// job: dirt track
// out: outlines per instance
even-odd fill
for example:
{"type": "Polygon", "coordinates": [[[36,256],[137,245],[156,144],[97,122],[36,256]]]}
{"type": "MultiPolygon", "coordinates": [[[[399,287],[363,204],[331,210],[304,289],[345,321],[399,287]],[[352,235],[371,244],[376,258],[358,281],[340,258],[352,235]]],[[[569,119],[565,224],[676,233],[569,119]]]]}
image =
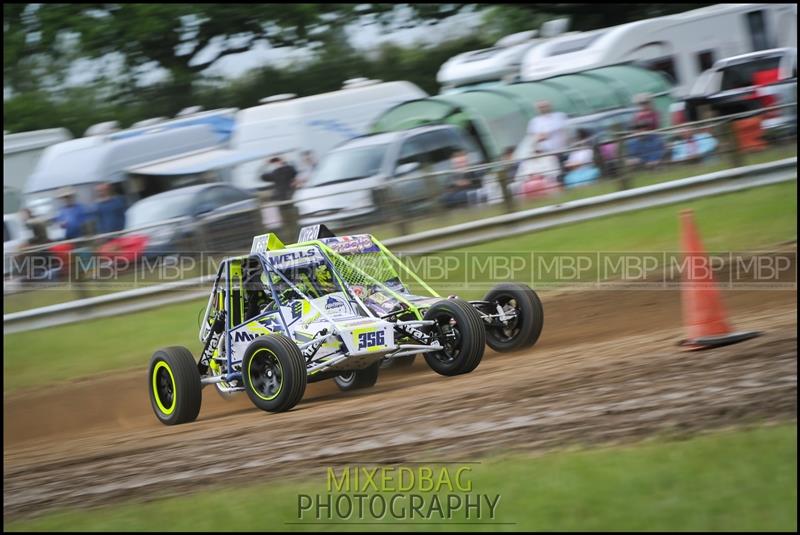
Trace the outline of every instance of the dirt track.
{"type": "Polygon", "coordinates": [[[662,431],[691,432],[743,422],[794,420],[797,408],[796,291],[727,291],[722,294],[736,328],[764,330],[764,337],[707,352],[683,353],[674,344],[683,336],[679,294],[674,291],[600,291],[544,295],[545,327],[539,344],[530,351],[502,356],[489,351],[474,374],[444,379],[427,369],[421,358],[411,370],[384,373],[375,388],[359,393],[341,394],[331,382],[310,385],[302,403],[289,413],[273,415],[257,411],[243,395],[226,402],[206,388],[199,421],[170,429],[156,422],[147,399],[145,370],[10,396],[4,400],[4,517],[35,514],[53,507],[96,504],[131,497],[145,499],[207,484],[249,480],[256,469],[264,482],[288,474],[300,474],[332,462],[472,460],[479,454],[512,449],[535,450],[570,444],[629,440],[662,431]]]}

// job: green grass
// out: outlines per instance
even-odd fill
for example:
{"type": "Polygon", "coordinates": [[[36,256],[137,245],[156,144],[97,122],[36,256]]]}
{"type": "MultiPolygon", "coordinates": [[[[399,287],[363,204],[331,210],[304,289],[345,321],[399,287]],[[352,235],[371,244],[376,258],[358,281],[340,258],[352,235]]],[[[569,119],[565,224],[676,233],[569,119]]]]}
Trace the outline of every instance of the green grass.
{"type": "Polygon", "coordinates": [[[695,219],[705,247],[709,251],[722,251],[744,249],[767,245],[795,237],[797,221],[797,183],[794,181],[777,185],[752,189],[737,193],[699,199],[679,204],[633,212],[497,241],[474,248],[486,252],[531,251],[675,251],[679,249],[679,211],[688,208],[695,210],[695,219]]]}
{"type": "MultiPolygon", "coordinates": [[[[45,290],[34,290],[4,297],[4,314],[41,307],[82,298],[102,295],[128,289],[134,287],[133,274],[120,275],[113,285],[101,282],[95,283],[89,282],[81,294],[75,286],[69,287],[59,284],[45,290]]],[[[731,167],[731,161],[725,157],[710,162],[694,164],[680,164],[662,167],[653,171],[639,171],[630,174],[630,187],[639,187],[717,171],[731,167]]],[[[502,205],[496,205],[439,212],[433,217],[425,217],[409,222],[406,233],[419,232],[503,214],[505,210],[502,205]]],[[[515,209],[519,211],[560,202],[564,202],[617,191],[619,187],[619,180],[604,180],[599,183],[566,191],[557,196],[530,200],[518,199],[515,209]]],[[[766,151],[743,156],[743,163],[747,165],[778,160],[797,155],[796,146],[779,146],[766,151]]],[[[385,239],[402,234],[400,226],[396,223],[388,223],[361,230],[385,239]]],[[[186,269],[180,278],[188,278],[200,276],[200,269],[186,269]]],[[[135,285],[152,284],[160,282],[152,279],[144,284],[140,279],[135,285]]]]}
{"type": "Polygon", "coordinates": [[[205,308],[206,300],[198,300],[145,311],[22,333],[4,335],[4,391],[8,392],[16,389],[45,384],[114,370],[135,367],[146,368],[150,356],[159,346],[182,345],[199,352],[197,316],[205,308]]]}
{"type": "MultiPolygon", "coordinates": [[[[470,252],[499,253],[518,251],[577,252],[604,251],[675,251],[678,247],[678,209],[692,207],[706,247],[709,251],[746,250],[771,245],[796,237],[797,208],[796,201],[796,182],[792,182],[698,200],[678,206],[670,206],[625,214],[557,228],[469,248],[470,252]]],[[[141,312],[4,336],[4,391],[9,391],[134,366],[144,367],[153,350],[166,345],[184,345],[196,353],[200,350],[197,334],[197,316],[205,304],[205,299],[141,312]]],[[[469,298],[476,298],[485,293],[485,284],[474,289],[458,289],[459,294],[469,298]]],[[[445,281],[429,281],[441,293],[447,296],[448,286],[445,281]]],[[[463,272],[457,271],[448,275],[451,281],[464,281],[463,272]]]]}
{"type": "MultiPolygon", "coordinates": [[[[536,457],[518,455],[485,459],[468,473],[472,494],[500,495],[495,518],[468,523],[462,509],[442,524],[324,525],[286,524],[300,521],[297,510],[298,494],[327,495],[324,472],[311,481],[270,481],[261,485],[200,492],[192,495],[161,499],[142,504],[130,503],[81,511],[73,510],[6,524],[6,530],[84,530],[91,531],[150,530],[203,531],[350,530],[392,530],[571,531],[576,530],[675,531],[797,531],[797,424],[725,431],[683,440],[659,438],[633,445],[551,453],[536,457]]],[[[307,513],[301,520],[308,522],[316,520],[307,513]]],[[[460,466],[450,465],[451,476],[460,466]]],[[[413,492],[431,498],[417,488],[413,492]]],[[[429,520],[442,522],[441,515],[429,520]]]]}

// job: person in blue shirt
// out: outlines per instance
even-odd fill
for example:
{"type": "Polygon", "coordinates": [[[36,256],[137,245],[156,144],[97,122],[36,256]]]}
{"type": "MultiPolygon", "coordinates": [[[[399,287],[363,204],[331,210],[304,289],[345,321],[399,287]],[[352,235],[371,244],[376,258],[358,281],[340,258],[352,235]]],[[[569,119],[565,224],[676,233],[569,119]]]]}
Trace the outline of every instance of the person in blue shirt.
{"type": "Polygon", "coordinates": [[[63,205],[59,211],[56,220],[65,230],[65,239],[68,240],[78,238],[84,236],[86,224],[90,218],[88,212],[84,206],[77,201],[74,191],[67,191],[62,194],[63,205]]]}
{"type": "Polygon", "coordinates": [[[98,234],[102,234],[124,230],[125,225],[125,215],[127,204],[123,196],[113,191],[112,186],[108,183],[101,183],[95,188],[97,200],[93,209],[93,213],[97,222],[96,230],[98,234]]]}

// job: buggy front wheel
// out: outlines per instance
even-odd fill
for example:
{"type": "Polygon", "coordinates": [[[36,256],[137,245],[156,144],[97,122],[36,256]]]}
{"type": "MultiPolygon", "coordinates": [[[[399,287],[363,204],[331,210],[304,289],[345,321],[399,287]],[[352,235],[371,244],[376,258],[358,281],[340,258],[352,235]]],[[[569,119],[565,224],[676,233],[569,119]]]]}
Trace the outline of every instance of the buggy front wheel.
{"type": "Polygon", "coordinates": [[[247,347],[242,363],[242,377],[246,392],[253,403],[260,409],[270,412],[282,412],[293,408],[303,396],[307,383],[307,373],[304,358],[297,345],[289,338],[281,334],[272,334],[257,338],[247,347]]]}

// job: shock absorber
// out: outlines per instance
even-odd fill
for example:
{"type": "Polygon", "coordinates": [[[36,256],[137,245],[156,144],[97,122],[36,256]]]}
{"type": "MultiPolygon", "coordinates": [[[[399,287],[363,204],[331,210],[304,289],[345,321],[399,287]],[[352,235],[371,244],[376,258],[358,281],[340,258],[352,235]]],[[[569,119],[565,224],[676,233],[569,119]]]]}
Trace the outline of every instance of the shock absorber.
{"type": "Polygon", "coordinates": [[[215,320],[206,338],[203,351],[201,354],[198,364],[198,368],[201,375],[207,374],[208,368],[208,364],[218,345],[225,327],[226,315],[226,311],[220,311],[215,320]]]}

